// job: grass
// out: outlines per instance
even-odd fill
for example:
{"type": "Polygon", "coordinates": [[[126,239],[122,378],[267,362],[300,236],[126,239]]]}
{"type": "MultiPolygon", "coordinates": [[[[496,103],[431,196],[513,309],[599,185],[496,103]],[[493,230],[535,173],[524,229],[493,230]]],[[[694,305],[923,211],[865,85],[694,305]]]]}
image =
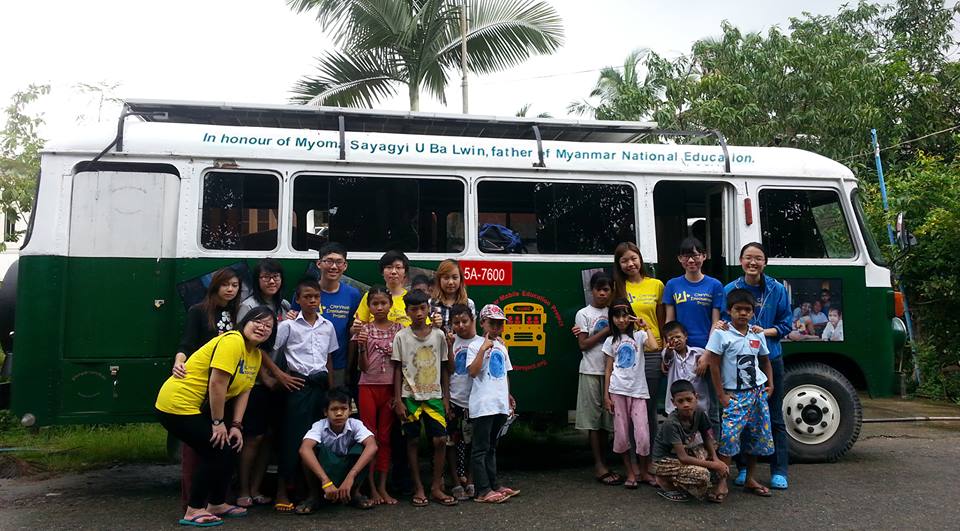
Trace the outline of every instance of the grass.
{"type": "Polygon", "coordinates": [[[166,446],[166,431],[158,424],[89,425],[77,426],[52,426],[33,431],[20,427],[14,416],[5,411],[0,411],[0,448],[21,448],[15,451],[0,453],[0,457],[12,457],[25,461],[36,469],[57,473],[73,472],[106,467],[122,463],[158,463],[167,461],[166,446]]]}

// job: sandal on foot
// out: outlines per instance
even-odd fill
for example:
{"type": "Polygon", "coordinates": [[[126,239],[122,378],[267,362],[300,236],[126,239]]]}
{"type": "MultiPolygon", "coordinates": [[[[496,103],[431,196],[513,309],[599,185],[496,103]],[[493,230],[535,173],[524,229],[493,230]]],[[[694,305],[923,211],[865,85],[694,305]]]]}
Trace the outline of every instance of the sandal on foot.
{"type": "Polygon", "coordinates": [[[199,513],[188,519],[184,518],[180,519],[178,523],[183,526],[204,527],[209,527],[218,526],[223,524],[223,520],[215,515],[208,513],[199,513]],[[206,521],[200,521],[201,518],[206,518],[206,521]]]}
{"type": "Polygon", "coordinates": [[[431,495],[432,500],[444,506],[455,506],[459,503],[456,498],[446,495],[442,497],[435,496],[431,495]]]}
{"type": "Polygon", "coordinates": [[[361,494],[357,494],[353,496],[351,502],[352,506],[358,509],[364,510],[368,510],[373,508],[375,504],[371,499],[361,494]]]}
{"type": "Polygon", "coordinates": [[[786,475],[777,474],[771,475],[770,487],[775,489],[782,490],[786,490],[788,487],[788,481],[786,475]]]}
{"type": "Polygon", "coordinates": [[[713,503],[723,503],[728,493],[709,493],[705,496],[707,501],[713,503]]]}
{"type": "Polygon", "coordinates": [[[424,507],[428,506],[430,502],[426,497],[422,497],[414,496],[411,500],[412,505],[415,507],[424,507]]]}
{"type": "Polygon", "coordinates": [[[475,485],[471,483],[466,486],[465,490],[465,494],[468,498],[472,498],[475,497],[476,493],[475,489],[475,485]]]}
{"type": "Polygon", "coordinates": [[[735,486],[743,486],[746,482],[746,478],[747,472],[746,468],[739,470],[737,477],[733,482],[735,486]]]}
{"type": "Polygon", "coordinates": [[[458,485],[451,490],[451,495],[459,501],[464,501],[470,498],[466,495],[465,487],[458,485]]]}
{"type": "Polygon", "coordinates": [[[759,485],[755,487],[744,487],[744,491],[761,497],[772,497],[772,494],[768,488],[762,485],[759,485]]]}
{"type": "Polygon", "coordinates": [[[639,483],[635,480],[627,480],[623,482],[623,484],[626,489],[633,490],[637,489],[639,487],[639,483]]]}
{"type": "Polygon", "coordinates": [[[254,501],[252,497],[248,496],[241,496],[243,497],[238,497],[236,501],[236,505],[240,507],[247,508],[254,506],[254,501]]]}
{"type": "Polygon", "coordinates": [[[504,500],[517,496],[521,493],[519,489],[513,489],[505,486],[495,490],[504,497],[504,500]]]}
{"type": "Polygon", "coordinates": [[[685,493],[681,491],[671,491],[661,490],[656,493],[665,499],[674,502],[685,502],[689,501],[690,497],[685,493]]]}
{"type": "Polygon", "coordinates": [[[608,471],[608,472],[598,477],[594,477],[596,481],[608,486],[616,486],[620,485],[624,483],[624,481],[617,473],[612,471],[608,471]]]}
{"type": "Polygon", "coordinates": [[[475,501],[479,503],[489,503],[498,504],[506,501],[503,495],[495,491],[491,490],[485,495],[474,498],[475,501]]]}
{"type": "Polygon", "coordinates": [[[251,498],[254,505],[266,505],[271,504],[273,500],[267,496],[261,495],[256,495],[251,498]]]}
{"type": "Polygon", "coordinates": [[[274,504],[274,511],[282,513],[292,513],[295,509],[295,504],[288,502],[278,502],[274,504]]]}
{"type": "Polygon", "coordinates": [[[222,518],[238,518],[247,516],[248,512],[247,509],[239,506],[231,506],[226,510],[219,513],[215,513],[215,516],[222,518]]]}
{"type": "Polygon", "coordinates": [[[300,503],[294,510],[295,514],[300,515],[307,515],[311,514],[316,510],[318,503],[314,500],[309,500],[309,499],[300,503]]]}

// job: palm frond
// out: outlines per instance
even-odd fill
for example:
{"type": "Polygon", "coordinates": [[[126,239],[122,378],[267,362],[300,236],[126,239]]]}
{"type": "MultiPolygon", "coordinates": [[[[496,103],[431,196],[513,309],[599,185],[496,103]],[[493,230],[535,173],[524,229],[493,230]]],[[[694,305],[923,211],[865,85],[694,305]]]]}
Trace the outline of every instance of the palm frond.
{"type": "MultiPolygon", "coordinates": [[[[469,67],[473,72],[486,73],[502,70],[519,64],[535,54],[550,54],[563,45],[564,35],[562,20],[552,6],[545,2],[534,0],[476,0],[470,6],[469,18],[470,24],[466,38],[469,58],[469,67]]],[[[447,67],[459,68],[461,38],[458,24],[448,34],[448,41],[439,54],[447,67]]]]}
{"type": "Polygon", "coordinates": [[[376,50],[363,53],[347,55],[339,51],[329,52],[317,58],[319,75],[302,77],[293,87],[291,101],[312,105],[330,105],[348,107],[371,107],[377,102],[396,94],[395,82],[406,83],[406,81],[395,68],[395,63],[387,52],[376,50]]]}

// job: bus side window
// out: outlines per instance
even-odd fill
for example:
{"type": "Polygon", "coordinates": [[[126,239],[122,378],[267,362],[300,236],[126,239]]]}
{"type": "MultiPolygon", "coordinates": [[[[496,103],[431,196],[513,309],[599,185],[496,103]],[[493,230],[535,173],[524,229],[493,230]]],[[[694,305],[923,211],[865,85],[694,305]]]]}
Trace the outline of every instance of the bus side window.
{"type": "Polygon", "coordinates": [[[274,250],[278,243],[279,178],[273,174],[214,171],[204,175],[203,186],[201,231],[200,236],[201,245],[206,249],[225,250],[274,250]]]}
{"type": "Polygon", "coordinates": [[[636,241],[636,211],[634,189],[629,185],[617,183],[562,183],[483,180],[479,183],[477,197],[479,225],[490,223],[506,226],[519,234],[527,253],[538,254],[607,255],[620,241],[636,241]]]}
{"type": "Polygon", "coordinates": [[[762,189],[759,193],[759,207],[762,241],[770,257],[851,259],[856,253],[851,239],[847,221],[840,203],[840,197],[835,191],[823,190],[762,189]]]}

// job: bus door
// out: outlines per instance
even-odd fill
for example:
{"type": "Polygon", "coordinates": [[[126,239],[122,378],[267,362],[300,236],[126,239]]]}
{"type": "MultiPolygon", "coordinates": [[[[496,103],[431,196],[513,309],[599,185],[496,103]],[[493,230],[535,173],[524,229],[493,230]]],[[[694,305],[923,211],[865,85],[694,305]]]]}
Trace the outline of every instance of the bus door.
{"type": "Polygon", "coordinates": [[[656,276],[664,281],[683,274],[683,269],[677,258],[681,242],[688,237],[695,237],[705,245],[708,254],[703,266],[704,273],[724,281],[728,276],[727,265],[733,238],[733,221],[731,203],[734,191],[729,184],[717,182],[688,181],[660,181],[655,185],[653,195],[658,259],[656,276]]]}
{"type": "MultiPolygon", "coordinates": [[[[64,306],[62,345],[62,389],[60,413],[66,415],[143,410],[142,404],[151,402],[160,382],[153,382],[161,372],[154,367],[159,363],[168,364],[176,342],[175,301],[171,300],[180,181],[175,168],[168,165],[131,165],[118,165],[121,171],[80,171],[74,175],[71,196],[69,241],[63,285],[64,306]]],[[[115,165],[104,165],[109,170],[115,165]]]]}

